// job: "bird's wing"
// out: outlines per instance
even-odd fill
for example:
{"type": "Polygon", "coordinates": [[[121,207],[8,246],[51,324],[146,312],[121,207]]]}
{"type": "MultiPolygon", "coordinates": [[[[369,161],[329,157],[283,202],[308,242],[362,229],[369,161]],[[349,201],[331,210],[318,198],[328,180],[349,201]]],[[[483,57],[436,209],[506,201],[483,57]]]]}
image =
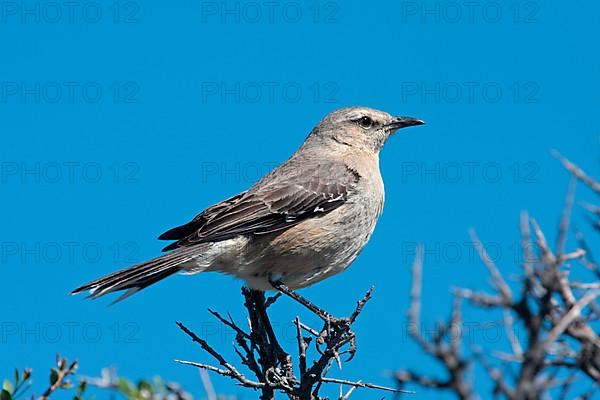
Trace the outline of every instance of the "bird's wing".
{"type": "Polygon", "coordinates": [[[206,242],[215,242],[225,240],[240,235],[258,235],[285,230],[308,218],[317,217],[333,210],[346,202],[360,177],[357,173],[343,164],[311,165],[302,171],[292,168],[283,169],[274,174],[273,173],[250,190],[215,205],[204,211],[187,224],[173,229],[160,236],[160,239],[175,240],[177,241],[166,247],[164,251],[206,242]]]}
{"type": "Polygon", "coordinates": [[[180,240],[194,233],[220,212],[230,207],[240,200],[247,192],[243,192],[211,206],[206,209],[199,214],[192,220],[184,225],[178,226],[167,231],[160,235],[158,239],[161,240],[180,240]]]}

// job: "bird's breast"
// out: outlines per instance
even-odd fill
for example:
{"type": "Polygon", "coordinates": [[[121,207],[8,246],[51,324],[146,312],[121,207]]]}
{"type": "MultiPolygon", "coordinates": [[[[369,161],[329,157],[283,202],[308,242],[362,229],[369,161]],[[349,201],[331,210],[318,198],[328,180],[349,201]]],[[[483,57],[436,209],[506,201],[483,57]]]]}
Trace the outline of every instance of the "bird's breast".
{"type": "Polygon", "coordinates": [[[370,187],[360,187],[358,191],[350,194],[347,202],[334,210],[321,216],[306,220],[276,235],[258,236],[249,241],[245,247],[243,263],[236,265],[238,269],[235,274],[244,279],[252,286],[258,289],[265,289],[269,287],[268,276],[280,277],[289,287],[296,288],[307,286],[346,269],[366,245],[372,234],[383,206],[383,183],[379,180],[373,180],[370,187]]]}
{"type": "Polygon", "coordinates": [[[368,157],[351,157],[343,159],[360,160],[346,166],[359,175],[356,184],[348,193],[346,202],[331,211],[305,220],[285,230],[276,233],[249,237],[235,262],[225,262],[217,269],[235,275],[245,280],[254,289],[270,289],[269,277],[280,279],[292,289],[308,286],[346,269],[369,241],[383,208],[384,198],[384,186],[379,170],[377,157],[368,157]]]}

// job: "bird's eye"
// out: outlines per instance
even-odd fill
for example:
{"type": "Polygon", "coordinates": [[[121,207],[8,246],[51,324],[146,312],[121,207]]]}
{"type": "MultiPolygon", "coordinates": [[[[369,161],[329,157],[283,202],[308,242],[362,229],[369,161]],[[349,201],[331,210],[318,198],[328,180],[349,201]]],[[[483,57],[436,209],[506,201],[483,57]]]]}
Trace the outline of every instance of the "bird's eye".
{"type": "Polygon", "coordinates": [[[373,127],[374,123],[374,121],[370,118],[366,116],[364,116],[358,120],[358,125],[363,128],[365,129],[369,129],[373,127]]]}

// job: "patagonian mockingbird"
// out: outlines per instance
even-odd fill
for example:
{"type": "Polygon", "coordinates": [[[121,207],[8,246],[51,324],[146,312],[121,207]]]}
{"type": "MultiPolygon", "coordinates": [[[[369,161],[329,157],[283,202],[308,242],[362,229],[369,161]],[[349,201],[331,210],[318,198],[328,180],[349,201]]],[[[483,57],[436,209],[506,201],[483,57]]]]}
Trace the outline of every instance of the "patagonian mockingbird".
{"type": "Polygon", "coordinates": [[[384,187],[379,168],[379,152],[386,141],[397,129],[424,124],[421,120],[409,117],[394,117],[384,112],[364,107],[347,107],[329,114],[315,127],[298,150],[286,161],[263,178],[248,190],[209,207],[187,223],[163,233],[158,239],[175,241],[163,249],[166,254],[100,278],[75,289],[72,294],[88,291],[93,299],[112,292],[126,291],[117,301],[125,298],[177,272],[194,273],[216,271],[232,275],[244,280],[250,288],[260,290],[273,289],[272,282],[277,281],[292,289],[306,287],[345,270],[364,247],[373,232],[384,203],[384,187]]]}

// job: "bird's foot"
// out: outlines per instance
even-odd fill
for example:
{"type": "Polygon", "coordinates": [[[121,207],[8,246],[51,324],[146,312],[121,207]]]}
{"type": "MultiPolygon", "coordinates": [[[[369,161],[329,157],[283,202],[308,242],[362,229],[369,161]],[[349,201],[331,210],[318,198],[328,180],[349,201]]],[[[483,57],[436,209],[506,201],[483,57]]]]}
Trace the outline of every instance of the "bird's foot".
{"type": "MultiPolygon", "coordinates": [[[[360,311],[356,312],[350,317],[337,318],[289,288],[279,280],[269,278],[269,282],[273,288],[294,300],[311,311],[325,322],[321,331],[316,336],[316,346],[318,351],[322,354],[326,351],[332,351],[336,359],[340,362],[339,356],[347,353],[350,357],[345,361],[349,361],[354,357],[356,350],[356,334],[351,330],[351,326],[360,311]],[[340,348],[345,344],[349,344],[348,350],[340,352],[340,348]],[[339,344],[331,348],[332,340],[339,344]],[[325,344],[326,350],[320,349],[325,344]]],[[[360,309],[362,307],[361,301],[359,302],[360,309]]],[[[367,300],[363,299],[364,303],[367,300]]]]}
{"type": "Polygon", "coordinates": [[[269,282],[273,288],[291,298],[311,311],[325,321],[333,321],[337,319],[326,311],[319,307],[309,300],[300,295],[291,289],[287,286],[280,280],[269,277],[269,282]]]}

